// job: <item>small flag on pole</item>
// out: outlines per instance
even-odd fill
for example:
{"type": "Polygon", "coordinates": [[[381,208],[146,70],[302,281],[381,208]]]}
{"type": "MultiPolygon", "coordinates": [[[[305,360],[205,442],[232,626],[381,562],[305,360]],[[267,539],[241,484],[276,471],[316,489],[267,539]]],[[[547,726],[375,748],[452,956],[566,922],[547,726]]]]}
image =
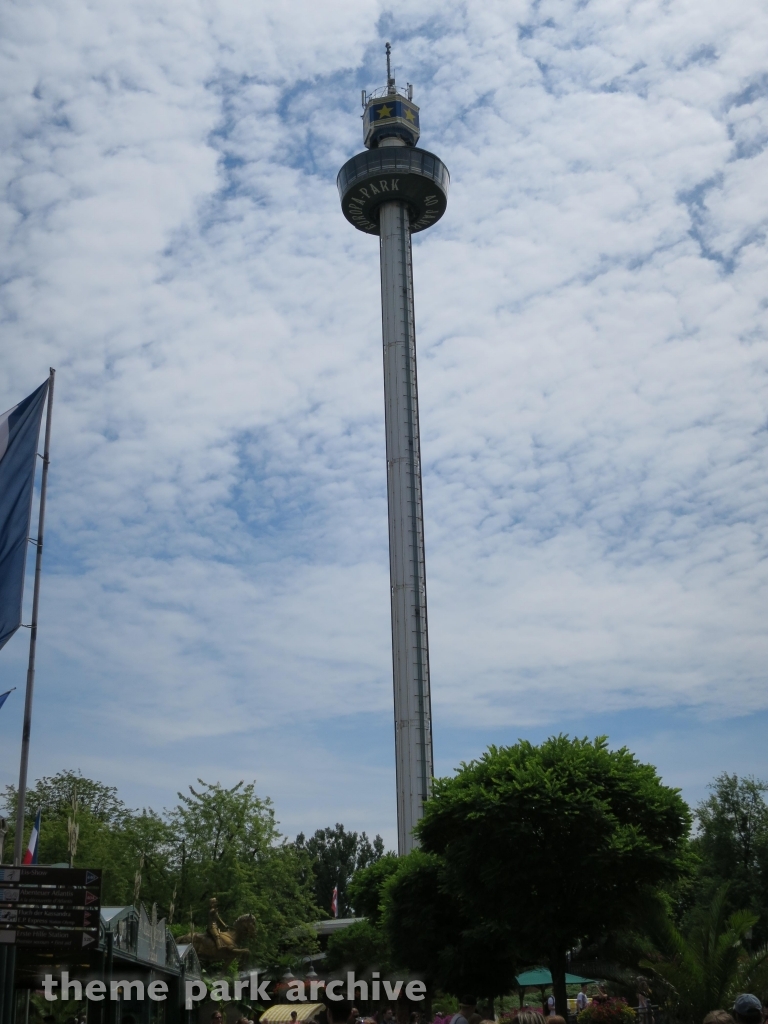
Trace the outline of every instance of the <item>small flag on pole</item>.
{"type": "Polygon", "coordinates": [[[17,405],[0,415],[0,649],[11,638],[21,624],[22,601],[40,426],[49,384],[47,380],[43,385],[17,405]]]}
{"type": "Polygon", "coordinates": [[[16,688],[14,687],[2,694],[0,694],[0,709],[2,707],[8,697],[16,688]]]}
{"type": "Polygon", "coordinates": [[[331,908],[334,918],[338,918],[338,887],[336,886],[333,890],[332,902],[331,903],[331,908]]]}
{"type": "Polygon", "coordinates": [[[22,863],[25,865],[38,863],[39,842],[41,822],[41,811],[38,810],[30,837],[27,849],[23,857],[22,863]]]}

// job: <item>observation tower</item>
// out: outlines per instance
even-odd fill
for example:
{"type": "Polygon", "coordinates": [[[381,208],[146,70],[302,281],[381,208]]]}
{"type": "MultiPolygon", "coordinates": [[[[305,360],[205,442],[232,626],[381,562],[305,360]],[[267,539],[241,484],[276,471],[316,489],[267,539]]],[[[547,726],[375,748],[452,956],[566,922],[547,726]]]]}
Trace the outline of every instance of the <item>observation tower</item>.
{"type": "Polygon", "coordinates": [[[391,70],[391,47],[386,43],[387,86],[370,94],[362,91],[364,143],[367,149],[343,164],[337,180],[343,214],[356,229],[380,237],[380,253],[391,602],[398,834],[398,854],[405,855],[417,844],[411,831],[423,814],[424,801],[428,800],[433,769],[427,606],[413,291],[411,235],[432,226],[446,211],[449,173],[439,157],[416,147],[420,135],[418,107],[413,103],[413,87],[398,88],[391,70]]]}

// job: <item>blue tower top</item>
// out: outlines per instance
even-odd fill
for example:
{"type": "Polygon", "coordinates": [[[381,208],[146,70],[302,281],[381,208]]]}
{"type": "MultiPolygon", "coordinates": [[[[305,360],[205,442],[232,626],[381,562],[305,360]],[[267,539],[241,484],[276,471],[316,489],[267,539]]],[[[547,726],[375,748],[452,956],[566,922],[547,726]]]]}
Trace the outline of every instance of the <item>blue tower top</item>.
{"type": "Polygon", "coordinates": [[[409,83],[404,90],[398,88],[391,70],[391,47],[388,41],[386,47],[387,73],[387,86],[369,94],[364,89],[362,94],[364,139],[365,146],[369,149],[377,148],[384,139],[401,139],[407,146],[414,147],[418,141],[420,133],[419,120],[419,108],[413,102],[413,86],[409,83]]]}

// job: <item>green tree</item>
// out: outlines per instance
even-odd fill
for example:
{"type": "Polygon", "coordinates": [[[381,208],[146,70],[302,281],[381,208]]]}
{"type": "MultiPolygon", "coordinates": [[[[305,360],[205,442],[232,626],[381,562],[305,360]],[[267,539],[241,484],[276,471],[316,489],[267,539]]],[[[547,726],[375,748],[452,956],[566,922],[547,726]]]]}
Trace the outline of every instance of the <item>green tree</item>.
{"type": "Polygon", "coordinates": [[[179,793],[179,803],[169,814],[169,824],[175,836],[178,902],[182,912],[189,910],[196,924],[205,924],[209,899],[216,895],[221,913],[229,925],[240,914],[251,913],[257,920],[257,933],[251,946],[254,953],[263,964],[289,963],[297,956],[316,949],[316,939],[306,923],[317,919],[319,912],[314,902],[306,855],[281,837],[270,800],[257,797],[254,785],[241,782],[230,788],[198,780],[199,788],[189,787],[189,795],[179,793]]]}
{"type": "Polygon", "coordinates": [[[327,956],[324,967],[332,971],[341,968],[352,968],[358,977],[363,977],[372,967],[386,972],[391,967],[389,947],[385,936],[380,926],[364,918],[348,927],[329,936],[327,951],[327,956]]]}
{"type": "Polygon", "coordinates": [[[683,851],[691,821],[689,810],[677,791],[662,784],[654,767],[639,763],[626,748],[609,751],[606,739],[572,739],[561,735],[536,746],[524,741],[507,748],[492,747],[477,761],[462,765],[456,777],[437,780],[417,831],[425,851],[443,857],[449,886],[460,896],[472,921],[511,926],[514,944],[523,960],[549,962],[558,1009],[564,1014],[566,1003],[565,973],[567,952],[581,942],[593,940],[615,928],[625,926],[637,906],[654,898],[656,886],[679,876],[683,869],[683,851]]]}
{"type": "MultiPolygon", "coordinates": [[[[230,788],[203,782],[180,795],[178,805],[162,816],[150,809],[130,810],[119,798],[116,790],[69,770],[39,781],[28,792],[26,806],[27,830],[38,808],[43,812],[39,858],[44,864],[67,861],[67,826],[73,790],[77,792],[80,831],[75,864],[103,869],[103,902],[108,905],[133,904],[136,894],[148,906],[156,902],[161,916],[167,916],[173,904],[178,931],[187,929],[190,921],[200,929],[206,925],[209,898],[217,896],[222,914],[229,924],[241,914],[253,914],[258,925],[251,949],[262,964],[294,963],[296,957],[317,949],[317,937],[307,924],[321,916],[313,898],[312,875],[309,856],[281,837],[270,801],[257,796],[254,785],[241,782],[230,788]]],[[[15,812],[16,793],[10,787],[5,794],[5,804],[15,812]]]]}
{"type": "Polygon", "coordinates": [[[759,918],[753,931],[756,945],[768,940],[768,805],[764,796],[768,791],[768,783],[751,777],[742,778],[724,773],[717,777],[711,787],[712,793],[696,810],[698,833],[693,845],[701,860],[699,905],[707,905],[714,897],[714,893],[728,881],[727,905],[731,909],[749,907],[759,918]]]}
{"type": "MultiPolygon", "coordinates": [[[[80,807],[88,810],[94,819],[106,822],[118,822],[126,811],[123,801],[119,799],[117,789],[84,777],[80,771],[64,770],[55,775],[37,780],[34,786],[28,789],[25,809],[33,817],[40,810],[45,817],[57,818],[70,813],[72,797],[76,793],[80,807]]],[[[17,792],[14,786],[8,786],[4,795],[7,805],[13,809],[14,821],[17,804],[17,792]]]]}
{"type": "Polygon", "coordinates": [[[456,995],[473,989],[491,997],[509,990],[514,983],[514,956],[510,941],[510,929],[493,923],[472,921],[458,897],[450,892],[442,858],[416,850],[406,857],[385,856],[370,866],[356,873],[350,884],[349,892],[355,908],[367,918],[332,938],[328,946],[329,967],[354,966],[358,972],[372,966],[416,973],[426,981],[430,996],[436,987],[456,995]]]}
{"type": "MultiPolygon", "coordinates": [[[[25,843],[38,809],[42,816],[39,855],[40,863],[68,863],[68,820],[72,814],[72,796],[77,795],[79,832],[75,865],[101,868],[103,873],[102,898],[105,905],[126,905],[134,901],[136,871],[141,871],[140,898],[150,905],[156,901],[163,912],[167,911],[173,888],[173,871],[174,837],[169,825],[152,810],[133,811],[119,799],[116,789],[85,777],[79,772],[67,770],[39,780],[28,789],[25,804],[25,843]]],[[[6,787],[3,803],[9,808],[11,820],[15,822],[17,795],[15,787],[6,787]]],[[[7,842],[12,843],[12,831],[7,842]]]]}
{"type": "Polygon", "coordinates": [[[349,884],[354,874],[379,860],[384,854],[384,842],[378,834],[371,843],[365,832],[347,831],[342,824],[337,823],[335,828],[318,829],[308,840],[301,832],[296,838],[295,845],[298,850],[307,853],[311,860],[315,898],[317,904],[326,915],[330,914],[334,887],[338,889],[338,917],[349,917],[355,910],[350,901],[348,892],[349,884]]]}
{"type": "Polygon", "coordinates": [[[751,955],[744,947],[744,940],[756,923],[757,917],[746,909],[728,914],[728,886],[724,885],[716,892],[710,905],[699,914],[699,919],[687,934],[683,934],[667,916],[659,917],[656,929],[654,948],[640,966],[654,972],[666,985],[672,1010],[678,1019],[686,1024],[697,1024],[713,1009],[731,1009],[734,997],[741,991],[762,991],[767,980],[768,948],[751,955]]]}
{"type": "Polygon", "coordinates": [[[348,891],[350,899],[358,914],[364,916],[376,926],[380,923],[383,912],[383,887],[388,878],[397,872],[403,861],[393,853],[388,853],[368,866],[357,871],[350,882],[348,891]]]}
{"type": "Polygon", "coordinates": [[[474,919],[467,904],[451,891],[444,861],[437,855],[416,850],[398,862],[398,869],[382,883],[383,930],[394,962],[424,976],[430,992],[436,987],[459,997],[466,991],[477,992],[490,999],[509,991],[515,984],[515,957],[511,930],[507,922],[474,919]]]}

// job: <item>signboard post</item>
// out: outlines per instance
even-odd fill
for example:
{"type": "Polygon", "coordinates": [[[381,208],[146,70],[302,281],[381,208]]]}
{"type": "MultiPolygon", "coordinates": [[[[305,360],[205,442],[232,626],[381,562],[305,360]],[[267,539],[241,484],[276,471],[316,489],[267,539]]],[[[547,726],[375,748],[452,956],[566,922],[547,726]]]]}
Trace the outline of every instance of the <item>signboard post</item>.
{"type": "Polygon", "coordinates": [[[101,870],[58,868],[30,865],[0,869],[0,947],[48,953],[78,952],[98,945],[101,898],[101,870]]]}

